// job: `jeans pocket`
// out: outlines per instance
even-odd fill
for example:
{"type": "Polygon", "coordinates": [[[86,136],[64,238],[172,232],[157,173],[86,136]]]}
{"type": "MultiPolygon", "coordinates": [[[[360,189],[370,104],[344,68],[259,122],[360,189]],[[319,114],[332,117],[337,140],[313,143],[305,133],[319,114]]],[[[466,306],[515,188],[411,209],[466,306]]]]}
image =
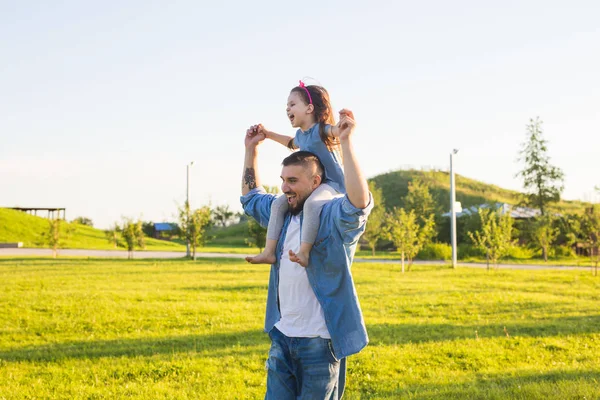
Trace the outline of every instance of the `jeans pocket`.
{"type": "Polygon", "coordinates": [[[332,343],[330,339],[327,339],[327,344],[328,356],[330,357],[330,361],[333,363],[338,363],[339,361],[340,360],[336,357],[334,352],[332,343]]]}

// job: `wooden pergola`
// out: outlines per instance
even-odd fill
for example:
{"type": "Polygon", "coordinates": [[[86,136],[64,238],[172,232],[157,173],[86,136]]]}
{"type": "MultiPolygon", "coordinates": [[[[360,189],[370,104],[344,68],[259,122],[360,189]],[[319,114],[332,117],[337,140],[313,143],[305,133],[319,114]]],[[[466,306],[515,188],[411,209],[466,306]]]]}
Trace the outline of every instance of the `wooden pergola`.
{"type": "Polygon", "coordinates": [[[28,213],[28,214],[37,216],[37,211],[43,211],[47,212],[47,219],[61,219],[61,211],[62,213],[62,219],[66,221],[66,208],[59,208],[37,207],[10,207],[10,209],[21,211],[28,213]]]}

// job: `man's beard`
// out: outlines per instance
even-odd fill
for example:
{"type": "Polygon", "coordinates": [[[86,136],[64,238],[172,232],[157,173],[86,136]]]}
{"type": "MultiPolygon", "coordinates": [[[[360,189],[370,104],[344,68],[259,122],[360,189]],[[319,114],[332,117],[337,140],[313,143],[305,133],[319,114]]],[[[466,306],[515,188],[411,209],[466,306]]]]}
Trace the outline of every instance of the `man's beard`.
{"type": "Polygon", "coordinates": [[[303,207],[306,200],[307,199],[302,199],[301,201],[296,204],[296,206],[292,207],[290,205],[289,210],[289,212],[294,216],[298,215],[302,210],[303,212],[303,207]]]}

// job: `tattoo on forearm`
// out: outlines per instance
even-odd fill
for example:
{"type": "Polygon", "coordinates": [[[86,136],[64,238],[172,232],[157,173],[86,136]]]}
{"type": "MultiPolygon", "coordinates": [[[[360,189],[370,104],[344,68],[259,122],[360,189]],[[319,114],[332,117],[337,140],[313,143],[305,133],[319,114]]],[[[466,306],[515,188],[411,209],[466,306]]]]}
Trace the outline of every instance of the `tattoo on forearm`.
{"type": "Polygon", "coordinates": [[[253,189],[257,187],[256,182],[255,172],[254,168],[246,168],[244,175],[244,183],[249,189],[253,189]]]}

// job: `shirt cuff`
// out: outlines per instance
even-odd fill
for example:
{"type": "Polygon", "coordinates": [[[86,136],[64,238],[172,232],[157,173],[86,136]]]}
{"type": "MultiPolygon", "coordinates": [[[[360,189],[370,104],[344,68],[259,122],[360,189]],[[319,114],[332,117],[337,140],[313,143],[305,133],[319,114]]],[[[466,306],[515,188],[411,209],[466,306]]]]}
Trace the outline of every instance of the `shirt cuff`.
{"type": "Polygon", "coordinates": [[[370,213],[374,205],[373,202],[373,198],[371,192],[369,192],[369,201],[368,205],[364,208],[358,208],[353,205],[350,201],[347,194],[345,196],[342,204],[342,208],[343,212],[349,214],[366,215],[370,213]]]}
{"type": "Polygon", "coordinates": [[[261,186],[258,187],[253,189],[245,195],[240,196],[240,202],[244,205],[251,198],[257,194],[265,194],[267,193],[265,189],[261,186]]]}

